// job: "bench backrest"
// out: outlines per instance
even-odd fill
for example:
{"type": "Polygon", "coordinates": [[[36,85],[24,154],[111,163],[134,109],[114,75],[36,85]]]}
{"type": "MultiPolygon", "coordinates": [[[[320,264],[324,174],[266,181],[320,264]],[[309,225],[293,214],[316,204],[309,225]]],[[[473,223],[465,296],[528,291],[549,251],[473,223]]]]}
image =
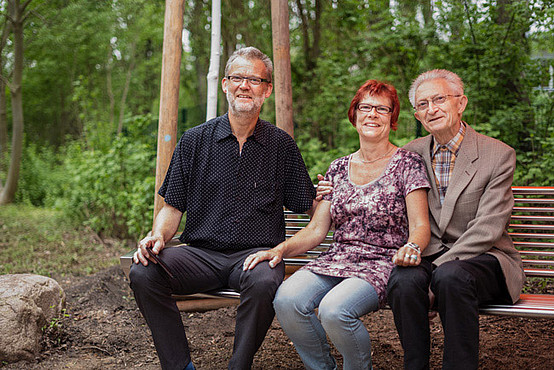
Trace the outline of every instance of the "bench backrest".
{"type": "MultiPolygon", "coordinates": [[[[554,187],[512,187],[515,203],[509,227],[509,232],[522,256],[526,275],[530,277],[554,277],[554,187]]],[[[333,232],[329,231],[326,240],[317,247],[303,255],[297,257],[284,259],[287,265],[287,273],[291,273],[309,260],[314,258],[329,247],[332,242],[333,232]]],[[[298,214],[285,210],[286,235],[288,239],[309,222],[309,217],[304,214],[298,214]]]]}
{"type": "Polygon", "coordinates": [[[516,247],[520,251],[523,261],[526,275],[530,277],[554,277],[554,187],[513,187],[515,203],[509,228],[509,231],[516,247]]]}

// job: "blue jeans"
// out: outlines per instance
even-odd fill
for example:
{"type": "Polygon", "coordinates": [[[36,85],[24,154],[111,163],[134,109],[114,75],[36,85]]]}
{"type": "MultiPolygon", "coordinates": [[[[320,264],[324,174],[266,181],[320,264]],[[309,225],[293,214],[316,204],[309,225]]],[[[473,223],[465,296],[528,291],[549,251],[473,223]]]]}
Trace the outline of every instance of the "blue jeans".
{"type": "Polygon", "coordinates": [[[295,273],[280,286],[275,297],[274,304],[276,315],[283,329],[292,341],[307,370],[336,369],[336,361],[331,355],[326,333],[343,357],[343,369],[371,369],[371,343],[369,334],[359,318],[365,314],[378,309],[379,305],[377,293],[372,285],[360,278],[341,278],[316,274],[306,270],[300,270],[295,273]],[[318,307],[318,316],[314,313],[318,307]]]}

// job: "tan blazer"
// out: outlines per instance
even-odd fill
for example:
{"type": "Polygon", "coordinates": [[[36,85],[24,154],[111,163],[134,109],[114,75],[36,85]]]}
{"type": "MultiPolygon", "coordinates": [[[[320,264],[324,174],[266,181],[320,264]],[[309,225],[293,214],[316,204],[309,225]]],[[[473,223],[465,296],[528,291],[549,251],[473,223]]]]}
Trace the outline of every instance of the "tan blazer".
{"type": "Polygon", "coordinates": [[[512,148],[497,140],[478,133],[467,124],[466,133],[457,156],[454,169],[444,201],[441,207],[431,162],[431,150],[433,143],[431,135],[411,141],[403,148],[419,153],[424,159],[431,185],[428,197],[430,214],[431,240],[423,255],[431,255],[437,253],[446,247],[448,251],[433,262],[437,265],[456,259],[466,259],[487,253],[496,257],[501,265],[509,292],[513,302],[518,300],[525,278],[521,258],[507,232],[507,228],[514,202],[511,188],[515,166],[515,152],[512,148]]]}

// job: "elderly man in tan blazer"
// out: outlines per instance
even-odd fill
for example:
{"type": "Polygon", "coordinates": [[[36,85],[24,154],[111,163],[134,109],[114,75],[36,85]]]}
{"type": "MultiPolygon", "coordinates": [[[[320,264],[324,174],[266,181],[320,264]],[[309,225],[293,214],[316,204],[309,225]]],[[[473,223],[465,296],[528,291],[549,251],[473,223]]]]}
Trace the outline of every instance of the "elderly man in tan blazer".
{"type": "Polygon", "coordinates": [[[515,165],[515,153],[513,149],[499,141],[478,133],[460,119],[468,101],[464,94],[462,81],[455,73],[444,70],[432,70],[422,74],[414,81],[410,90],[410,101],[415,109],[415,116],[431,135],[410,142],[404,147],[423,156],[432,185],[428,195],[431,230],[431,239],[428,246],[415,246],[411,255],[404,257],[420,260],[419,266],[403,267],[403,261],[397,261],[388,283],[388,298],[404,351],[404,365],[406,369],[428,369],[430,352],[429,309],[438,310],[444,331],[443,369],[477,369],[479,353],[479,323],[478,308],[481,304],[517,301],[525,279],[521,259],[506,231],[513,204],[511,187],[515,165]]]}

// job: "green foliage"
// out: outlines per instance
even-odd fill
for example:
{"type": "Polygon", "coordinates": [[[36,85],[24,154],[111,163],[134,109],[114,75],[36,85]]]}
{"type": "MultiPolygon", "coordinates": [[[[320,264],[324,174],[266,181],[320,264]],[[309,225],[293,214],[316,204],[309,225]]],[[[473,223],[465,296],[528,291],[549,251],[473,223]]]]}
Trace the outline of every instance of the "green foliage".
{"type": "Polygon", "coordinates": [[[104,234],[125,237],[143,235],[151,226],[153,208],[155,153],[150,135],[146,132],[152,120],[152,116],[141,116],[128,123],[129,130],[126,136],[120,135],[114,138],[106,150],[86,150],[80,142],[75,142],[69,146],[64,165],[68,180],[64,189],[64,208],[66,212],[98,232],[104,234]]]}
{"type": "Polygon", "coordinates": [[[66,176],[59,160],[59,156],[51,146],[44,146],[40,148],[35,143],[27,143],[24,147],[23,155],[20,172],[18,187],[15,198],[16,202],[30,205],[51,207],[62,195],[62,189],[66,176]]]}
{"type": "Polygon", "coordinates": [[[523,152],[518,152],[518,166],[516,170],[514,183],[519,185],[552,186],[553,179],[552,170],[554,167],[554,92],[539,91],[535,91],[532,108],[535,119],[533,124],[525,128],[529,134],[526,139],[526,145],[531,150],[523,152]]]}

